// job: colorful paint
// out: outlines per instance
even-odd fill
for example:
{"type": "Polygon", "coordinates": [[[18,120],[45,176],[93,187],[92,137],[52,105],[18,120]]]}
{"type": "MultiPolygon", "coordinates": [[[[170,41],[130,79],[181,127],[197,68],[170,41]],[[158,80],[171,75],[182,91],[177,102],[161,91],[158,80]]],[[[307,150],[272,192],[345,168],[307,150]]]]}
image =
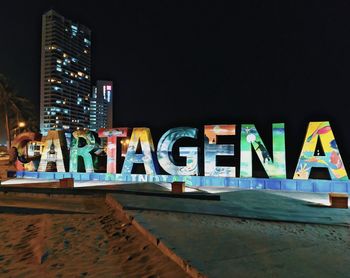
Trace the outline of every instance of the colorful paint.
{"type": "Polygon", "coordinates": [[[251,124],[243,124],[241,128],[241,141],[240,164],[240,177],[252,177],[252,149],[256,153],[264,170],[269,178],[286,178],[286,170],[285,147],[285,138],[284,123],[276,123],[272,125],[272,156],[267,149],[255,126],[251,124]]]}
{"type": "Polygon", "coordinates": [[[307,131],[305,139],[299,159],[294,176],[294,179],[308,179],[312,168],[314,167],[327,168],[332,180],[349,180],[336,142],[329,121],[325,121],[323,122],[310,122],[307,131]],[[319,139],[320,142],[325,155],[317,155],[316,147],[319,139]]]}
{"type": "Polygon", "coordinates": [[[107,167],[106,172],[110,174],[114,174],[117,173],[117,145],[118,147],[117,140],[119,137],[123,138],[127,137],[128,133],[128,129],[126,128],[121,128],[105,129],[103,128],[98,131],[98,136],[101,138],[106,138],[107,136],[107,147],[106,151],[107,157],[107,167]]]}
{"type": "Polygon", "coordinates": [[[96,155],[92,153],[100,147],[96,139],[96,134],[91,131],[79,130],[74,132],[73,133],[71,146],[70,153],[70,161],[69,166],[70,172],[78,172],[78,169],[83,166],[79,164],[79,156],[83,159],[84,166],[85,168],[85,172],[89,173],[94,172],[93,156],[96,155]]]}
{"type": "MultiPolygon", "coordinates": [[[[73,131],[70,147],[70,157],[68,156],[66,142],[63,131],[50,131],[47,136],[38,142],[38,135],[32,134],[19,135],[13,143],[18,150],[18,158],[16,164],[17,170],[22,171],[54,172],[66,173],[68,166],[65,159],[69,160],[69,172],[83,175],[85,171],[91,175],[98,168],[99,172],[106,172],[105,179],[112,179],[117,175],[122,178],[132,176],[137,168],[137,175],[148,176],[160,176],[159,165],[166,172],[171,175],[171,180],[184,180],[192,185],[196,182],[205,183],[218,182],[218,178],[224,178],[229,184],[234,183],[232,178],[236,178],[236,169],[238,162],[240,171],[239,175],[242,180],[253,177],[253,153],[256,154],[264,171],[269,178],[282,180],[286,178],[285,128],[283,123],[274,123],[272,127],[272,142],[264,142],[254,124],[242,124],[240,135],[240,163],[235,157],[234,144],[220,143],[221,137],[226,136],[236,136],[236,125],[205,125],[204,130],[204,155],[200,152],[197,129],[190,127],[179,127],[168,130],[159,140],[156,153],[150,129],[143,127],[133,129],[130,139],[128,139],[128,128],[100,129],[98,134],[85,130],[73,131]],[[183,137],[188,141],[194,140],[192,146],[180,146],[178,150],[179,157],[183,158],[182,162],[175,161],[174,148],[183,137]],[[37,159],[41,155],[39,168],[37,162],[28,160],[31,155],[37,159]],[[117,173],[118,161],[123,161],[121,174],[117,173]],[[107,143],[101,146],[99,138],[107,138],[107,143]],[[225,156],[225,167],[217,158],[225,156]],[[200,168],[201,160],[204,160],[204,169],[200,168]],[[35,144],[35,154],[31,147],[35,144]],[[121,153],[117,152],[121,144],[121,153]],[[106,160],[106,165],[100,162],[106,160]]],[[[310,122],[293,179],[309,179],[312,167],[320,167],[328,169],[332,180],[349,180],[332,130],[329,122],[310,122]],[[324,155],[319,155],[317,147],[319,141],[324,155]]]]}
{"type": "Polygon", "coordinates": [[[176,141],[182,138],[191,138],[196,139],[198,131],[196,128],[182,127],[174,128],[169,130],[163,135],[159,141],[157,151],[158,161],[161,167],[168,173],[172,175],[198,175],[198,147],[179,147],[179,153],[181,157],[186,157],[186,166],[177,166],[173,154],[173,147],[176,141]]]}
{"type": "Polygon", "coordinates": [[[155,151],[152,136],[149,128],[134,128],[130,139],[127,151],[122,170],[122,174],[131,174],[134,164],[143,164],[146,172],[146,174],[153,175],[157,174],[156,168],[157,170],[155,151]],[[140,144],[140,152],[142,153],[137,153],[137,149],[140,144]]]}
{"type": "Polygon", "coordinates": [[[40,172],[53,172],[51,171],[66,172],[67,157],[68,149],[67,149],[65,136],[63,131],[49,131],[47,135],[43,139],[41,158],[38,170],[40,172]]]}
{"type": "Polygon", "coordinates": [[[41,149],[39,145],[39,155],[35,156],[34,153],[31,157],[30,152],[30,147],[37,143],[41,142],[41,135],[36,133],[30,132],[25,132],[15,137],[12,143],[12,146],[14,153],[16,161],[15,162],[15,166],[17,171],[37,171],[40,160],[41,149]]]}
{"type": "Polygon", "coordinates": [[[237,176],[236,175],[235,167],[221,166],[216,166],[216,156],[234,156],[234,144],[217,144],[217,136],[235,135],[235,125],[206,125],[204,128],[205,137],[204,142],[205,168],[205,176],[233,177],[237,176]]]}

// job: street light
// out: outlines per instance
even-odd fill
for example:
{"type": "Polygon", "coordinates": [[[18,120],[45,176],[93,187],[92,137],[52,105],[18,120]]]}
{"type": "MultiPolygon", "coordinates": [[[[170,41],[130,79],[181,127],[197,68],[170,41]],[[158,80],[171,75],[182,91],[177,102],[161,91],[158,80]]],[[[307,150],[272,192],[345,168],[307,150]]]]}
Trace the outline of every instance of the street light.
{"type": "Polygon", "coordinates": [[[124,140],[121,140],[122,149],[121,152],[121,156],[124,157],[126,156],[127,151],[129,143],[129,139],[128,138],[124,140]]]}
{"type": "Polygon", "coordinates": [[[17,135],[17,130],[21,129],[19,128],[24,128],[26,125],[26,123],[22,121],[20,122],[18,122],[17,127],[13,129],[14,135],[14,139],[17,135]]]}

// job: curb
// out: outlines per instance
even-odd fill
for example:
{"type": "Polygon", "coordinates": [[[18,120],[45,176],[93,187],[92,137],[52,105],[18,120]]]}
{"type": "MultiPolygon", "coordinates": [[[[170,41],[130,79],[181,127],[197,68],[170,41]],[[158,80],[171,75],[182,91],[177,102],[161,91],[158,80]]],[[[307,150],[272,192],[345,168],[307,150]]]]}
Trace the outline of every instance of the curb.
{"type": "Polygon", "coordinates": [[[109,194],[106,194],[106,198],[105,201],[107,205],[120,212],[140,233],[166,256],[177,264],[189,275],[194,278],[208,278],[204,274],[200,273],[197,269],[184,259],[178,255],[165,244],[162,240],[158,238],[154,235],[134,218],[132,215],[128,214],[128,212],[124,210],[124,207],[109,194]]]}
{"type": "Polygon", "coordinates": [[[55,194],[88,195],[103,195],[116,193],[119,194],[127,194],[144,196],[165,197],[170,198],[193,199],[201,200],[220,201],[220,195],[216,194],[185,194],[183,193],[179,194],[175,194],[171,192],[157,192],[141,191],[137,191],[121,189],[106,189],[102,188],[76,187],[71,188],[49,187],[45,187],[45,183],[37,183],[39,187],[35,187],[12,185],[4,185],[0,186],[0,192],[20,192],[44,194],[55,194]]]}

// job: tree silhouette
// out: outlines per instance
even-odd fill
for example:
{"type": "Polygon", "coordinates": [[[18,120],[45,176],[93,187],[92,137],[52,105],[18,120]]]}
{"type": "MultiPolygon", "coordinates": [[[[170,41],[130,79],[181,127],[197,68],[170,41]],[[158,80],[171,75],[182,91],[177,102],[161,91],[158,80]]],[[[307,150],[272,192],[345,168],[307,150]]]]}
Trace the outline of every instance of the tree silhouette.
{"type": "Polygon", "coordinates": [[[7,146],[8,152],[11,149],[12,129],[15,128],[20,120],[26,120],[26,130],[35,130],[36,126],[36,122],[35,117],[34,108],[31,102],[25,98],[18,95],[16,93],[6,77],[0,73],[0,120],[4,121],[5,125],[7,146]]]}

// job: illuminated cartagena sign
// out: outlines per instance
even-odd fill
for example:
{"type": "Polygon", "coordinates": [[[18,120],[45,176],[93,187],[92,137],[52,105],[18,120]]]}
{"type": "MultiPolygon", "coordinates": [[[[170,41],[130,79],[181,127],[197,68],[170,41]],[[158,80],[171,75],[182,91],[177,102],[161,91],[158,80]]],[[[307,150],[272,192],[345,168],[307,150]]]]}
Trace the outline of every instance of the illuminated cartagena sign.
{"type": "MultiPolygon", "coordinates": [[[[274,123],[272,127],[272,147],[270,151],[254,124],[241,124],[240,129],[240,136],[239,173],[234,165],[230,166],[219,166],[216,159],[223,156],[232,161],[236,155],[234,144],[218,144],[218,138],[224,136],[236,136],[238,125],[204,125],[204,151],[200,152],[199,147],[193,146],[182,146],[178,148],[177,154],[183,161],[182,165],[176,162],[174,155],[175,143],[184,138],[196,142],[198,137],[198,129],[190,127],[178,127],[170,129],[163,134],[156,147],[153,141],[150,129],[145,127],[101,129],[97,133],[87,130],[80,130],[73,132],[70,147],[67,146],[63,131],[49,131],[47,136],[43,137],[33,133],[26,133],[16,137],[12,145],[18,149],[18,157],[16,165],[18,171],[59,172],[66,172],[75,173],[82,172],[91,173],[105,171],[106,177],[117,174],[117,168],[121,169],[121,175],[131,175],[136,165],[142,165],[147,175],[155,176],[160,174],[160,168],[170,175],[176,177],[187,176],[219,177],[230,178],[253,178],[253,153],[255,153],[267,176],[272,179],[286,179],[285,127],[283,123],[274,123]],[[203,165],[204,161],[203,174],[199,165],[203,165]],[[101,138],[107,143],[101,145],[101,138]]],[[[330,176],[332,180],[348,180],[348,176],[329,122],[309,122],[306,134],[294,175],[294,179],[308,179],[312,168],[319,167],[328,169],[330,176]],[[319,155],[316,151],[318,143],[322,146],[323,154],[319,155]]]]}

